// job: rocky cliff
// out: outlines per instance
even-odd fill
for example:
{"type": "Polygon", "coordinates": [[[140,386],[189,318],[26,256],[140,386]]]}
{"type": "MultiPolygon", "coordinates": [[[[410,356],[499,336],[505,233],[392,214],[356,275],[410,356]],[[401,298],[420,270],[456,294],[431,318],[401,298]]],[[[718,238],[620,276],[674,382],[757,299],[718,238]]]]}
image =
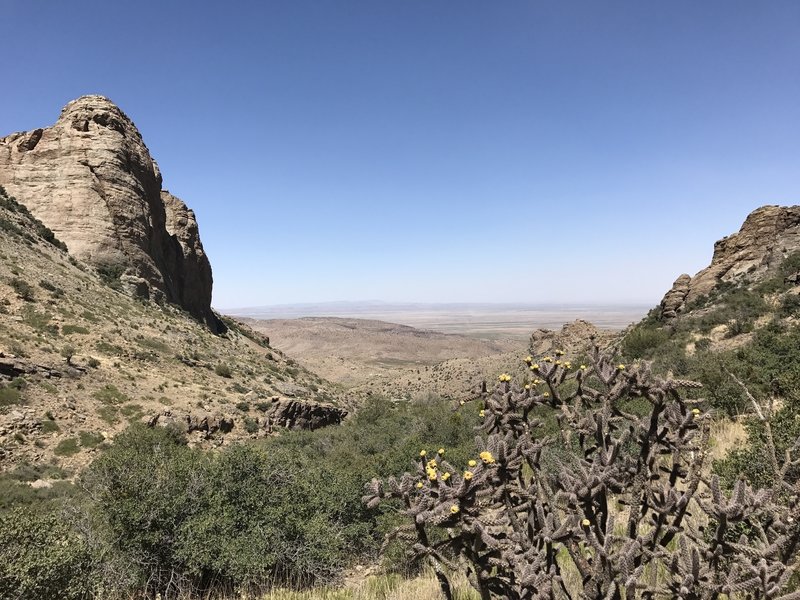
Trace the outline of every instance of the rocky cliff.
{"type": "Polygon", "coordinates": [[[134,123],[110,99],[92,94],[70,102],[52,127],[0,137],[0,183],[66,244],[71,254],[119,278],[122,285],[137,296],[178,304],[215,331],[225,329],[211,309],[212,271],[201,243],[194,214],[179,199],[162,189],[162,176],[134,123]]]}
{"type": "Polygon", "coordinates": [[[710,293],[722,282],[737,282],[746,277],[754,280],[762,278],[777,268],[787,256],[800,250],[800,206],[764,206],[753,211],[746,219],[738,233],[726,237],[715,243],[713,257],[710,265],[692,277],[686,274],[680,275],[660,304],[661,316],[666,319],[674,318],[685,309],[688,303],[710,293]]]}

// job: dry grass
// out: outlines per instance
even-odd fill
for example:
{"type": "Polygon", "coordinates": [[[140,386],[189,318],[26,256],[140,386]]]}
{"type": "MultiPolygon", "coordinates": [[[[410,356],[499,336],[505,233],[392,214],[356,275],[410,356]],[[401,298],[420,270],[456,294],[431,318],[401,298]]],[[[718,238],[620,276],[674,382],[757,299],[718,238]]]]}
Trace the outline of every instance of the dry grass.
{"type": "MultiPolygon", "coordinates": [[[[384,575],[371,576],[361,581],[351,584],[347,587],[338,589],[324,588],[299,592],[284,590],[277,590],[253,600],[441,600],[442,596],[437,581],[431,572],[413,579],[404,579],[398,576],[384,575]]],[[[463,577],[454,577],[452,581],[455,600],[478,600],[479,596],[463,577]]]]}

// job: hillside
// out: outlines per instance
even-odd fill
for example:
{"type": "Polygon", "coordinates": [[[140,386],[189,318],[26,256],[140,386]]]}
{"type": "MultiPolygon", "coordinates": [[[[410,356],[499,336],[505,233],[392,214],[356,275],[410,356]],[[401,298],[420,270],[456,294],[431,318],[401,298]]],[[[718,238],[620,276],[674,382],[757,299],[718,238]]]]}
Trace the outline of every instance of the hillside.
{"type": "Polygon", "coordinates": [[[229,320],[226,334],[215,334],[190,314],[169,303],[161,304],[130,296],[115,276],[98,271],[67,253],[62,242],[4,190],[0,189],[0,392],[0,469],[5,471],[21,463],[45,464],[55,462],[70,473],[84,465],[130,422],[144,420],[152,424],[174,424],[190,434],[191,443],[214,447],[242,438],[263,436],[280,427],[311,428],[340,421],[345,412],[331,405],[343,399],[335,386],[312,374],[270,345],[265,337],[229,320]]]}
{"type": "Polygon", "coordinates": [[[653,360],[657,368],[669,369],[677,375],[696,379],[705,383],[711,400],[718,409],[734,415],[749,409],[749,402],[740,386],[733,381],[731,374],[747,382],[754,392],[767,396],[776,394],[788,398],[800,397],[800,377],[796,371],[800,359],[800,206],[787,207],[765,206],[754,211],[747,218],[738,232],[716,242],[711,264],[694,276],[681,275],[659,305],[642,321],[627,331],[622,342],[622,350],[629,358],[653,360]]]}

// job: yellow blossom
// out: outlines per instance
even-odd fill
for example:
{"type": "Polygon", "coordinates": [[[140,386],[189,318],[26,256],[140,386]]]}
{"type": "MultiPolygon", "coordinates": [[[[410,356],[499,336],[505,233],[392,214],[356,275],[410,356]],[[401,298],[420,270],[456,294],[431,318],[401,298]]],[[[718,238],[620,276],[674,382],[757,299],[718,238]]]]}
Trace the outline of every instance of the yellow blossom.
{"type": "Polygon", "coordinates": [[[443,448],[439,448],[437,452],[440,456],[444,454],[445,453],[445,449],[443,448]]]}
{"type": "Polygon", "coordinates": [[[437,474],[435,470],[433,469],[427,469],[427,473],[428,477],[429,480],[434,481],[437,479],[437,474]]]}
{"type": "Polygon", "coordinates": [[[446,472],[444,472],[441,477],[442,481],[446,481],[450,478],[451,474],[452,473],[446,472]]]}
{"type": "Polygon", "coordinates": [[[437,466],[437,462],[435,459],[431,459],[433,460],[428,461],[427,466],[428,469],[436,469],[438,465],[437,466]]]}
{"type": "Polygon", "coordinates": [[[491,464],[495,462],[495,459],[492,454],[489,451],[485,451],[480,453],[480,457],[482,461],[486,464],[491,464]]]}
{"type": "Polygon", "coordinates": [[[483,409],[479,411],[479,415],[480,417],[484,417],[485,415],[485,409],[484,411],[483,409]]]}
{"type": "Polygon", "coordinates": [[[545,392],[544,391],[543,396],[546,398],[550,396],[549,392],[545,392]]]}
{"type": "Polygon", "coordinates": [[[422,482],[418,482],[416,485],[417,490],[418,489],[421,489],[423,487],[423,483],[422,482]]]}
{"type": "Polygon", "coordinates": [[[584,518],[581,523],[582,526],[587,527],[590,525],[590,521],[588,519],[584,518]]]}
{"type": "Polygon", "coordinates": [[[567,369],[571,369],[572,367],[572,366],[571,362],[568,361],[564,363],[564,367],[567,369]]]}
{"type": "Polygon", "coordinates": [[[581,366],[580,364],[580,369],[582,370],[586,370],[587,368],[587,366],[582,364],[581,366]]]}
{"type": "Polygon", "coordinates": [[[548,356],[547,356],[543,358],[544,363],[545,362],[552,362],[552,357],[548,356]]]}
{"type": "Polygon", "coordinates": [[[556,365],[560,365],[562,364],[560,360],[556,360],[554,364],[556,365]]]}
{"type": "Polygon", "coordinates": [[[453,514],[456,514],[461,511],[460,510],[459,506],[455,505],[452,505],[450,508],[450,512],[453,514]]]}
{"type": "Polygon", "coordinates": [[[529,364],[532,362],[532,358],[531,356],[527,356],[523,361],[529,364]]]}
{"type": "Polygon", "coordinates": [[[459,403],[460,406],[464,406],[465,405],[465,401],[463,400],[462,399],[459,403]]]}
{"type": "Polygon", "coordinates": [[[566,353],[564,351],[559,349],[560,350],[556,350],[555,353],[558,356],[562,356],[566,353]]]}
{"type": "Polygon", "coordinates": [[[470,460],[469,459],[468,464],[471,467],[475,467],[477,464],[478,463],[474,460],[470,460]]]}
{"type": "Polygon", "coordinates": [[[535,371],[539,370],[540,366],[539,367],[538,363],[536,363],[530,366],[531,370],[535,371]]]}
{"type": "Polygon", "coordinates": [[[692,413],[694,416],[698,416],[699,415],[701,411],[697,408],[693,408],[695,409],[692,409],[692,413]]]}
{"type": "Polygon", "coordinates": [[[524,389],[529,390],[530,388],[530,384],[525,384],[524,389]]]}
{"type": "Polygon", "coordinates": [[[624,370],[626,368],[624,364],[620,363],[621,364],[617,365],[617,369],[622,370],[624,370]]]}
{"type": "Polygon", "coordinates": [[[471,480],[473,477],[473,473],[470,471],[465,471],[463,475],[463,478],[466,480],[471,480]]]}
{"type": "Polygon", "coordinates": [[[425,457],[427,454],[426,449],[425,451],[424,449],[420,451],[419,454],[420,457],[425,457]]]}

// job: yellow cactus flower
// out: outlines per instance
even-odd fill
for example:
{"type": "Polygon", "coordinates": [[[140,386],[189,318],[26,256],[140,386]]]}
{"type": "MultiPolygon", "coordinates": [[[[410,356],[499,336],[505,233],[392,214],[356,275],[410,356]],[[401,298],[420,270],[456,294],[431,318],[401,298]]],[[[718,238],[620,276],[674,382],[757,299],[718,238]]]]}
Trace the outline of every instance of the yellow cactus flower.
{"type": "Polygon", "coordinates": [[[695,408],[691,411],[694,416],[698,416],[699,415],[701,411],[697,408],[695,408]]]}
{"type": "Polygon", "coordinates": [[[567,361],[568,362],[564,362],[564,367],[567,369],[571,369],[572,367],[572,366],[571,362],[567,361]]]}
{"type": "Polygon", "coordinates": [[[617,369],[622,370],[624,370],[626,368],[624,364],[620,363],[621,364],[617,365],[617,369]]]}
{"type": "Polygon", "coordinates": [[[562,364],[563,363],[559,360],[556,360],[554,364],[557,365],[557,366],[562,364]]]}
{"type": "Polygon", "coordinates": [[[560,350],[556,350],[555,353],[558,356],[562,356],[566,353],[564,351],[559,349],[560,350]]]}
{"type": "Polygon", "coordinates": [[[417,483],[416,486],[417,489],[421,489],[422,488],[424,484],[421,481],[417,483]]]}
{"type": "Polygon", "coordinates": [[[445,451],[445,449],[443,448],[439,448],[437,452],[437,454],[441,456],[444,455],[445,451]]]}
{"type": "Polygon", "coordinates": [[[451,473],[447,472],[445,472],[441,475],[441,479],[444,481],[447,481],[451,477],[451,473]]]}
{"type": "Polygon", "coordinates": [[[589,527],[591,523],[590,522],[588,519],[585,518],[581,521],[581,525],[584,527],[589,527]]]}
{"type": "Polygon", "coordinates": [[[478,463],[474,460],[470,460],[469,459],[468,464],[471,467],[475,467],[477,464],[478,463]]]}
{"type": "Polygon", "coordinates": [[[525,384],[524,389],[529,390],[530,388],[530,384],[525,384]]]}
{"type": "Polygon", "coordinates": [[[428,461],[427,466],[428,469],[436,469],[438,465],[436,460],[435,459],[431,459],[433,460],[428,461]]]}
{"type": "Polygon", "coordinates": [[[465,471],[463,475],[463,477],[464,479],[469,481],[470,480],[473,478],[473,473],[470,471],[465,471]]]}
{"type": "Polygon", "coordinates": [[[541,368],[540,367],[538,363],[536,363],[530,366],[531,370],[536,371],[537,371],[541,368]]]}
{"type": "Polygon", "coordinates": [[[460,400],[462,401],[459,401],[459,405],[462,406],[466,405],[464,400],[460,400]]]}
{"type": "Polygon", "coordinates": [[[434,482],[437,478],[437,474],[435,470],[433,469],[428,469],[427,471],[428,479],[434,482]]]}
{"type": "Polygon", "coordinates": [[[580,364],[580,369],[585,371],[587,368],[587,366],[582,364],[581,366],[580,364]]]}
{"type": "Polygon", "coordinates": [[[480,457],[482,461],[486,464],[491,464],[495,462],[495,459],[492,454],[489,451],[485,451],[480,453],[480,457]]]}
{"type": "Polygon", "coordinates": [[[547,356],[543,358],[544,363],[545,362],[551,362],[553,361],[552,357],[548,356],[547,356]]]}
{"type": "Polygon", "coordinates": [[[532,358],[531,356],[527,356],[523,361],[529,364],[532,362],[532,358]]]}
{"type": "Polygon", "coordinates": [[[485,409],[484,411],[483,409],[479,411],[479,415],[480,417],[484,417],[485,415],[485,409]]]}
{"type": "Polygon", "coordinates": [[[460,510],[459,506],[455,505],[450,506],[450,510],[451,514],[455,514],[454,515],[460,512],[460,510]]]}
{"type": "Polygon", "coordinates": [[[419,454],[420,457],[425,457],[427,455],[427,451],[423,449],[423,450],[420,451],[419,454]]]}
{"type": "Polygon", "coordinates": [[[550,397],[550,396],[549,392],[545,392],[544,391],[543,396],[546,398],[550,397]]]}

